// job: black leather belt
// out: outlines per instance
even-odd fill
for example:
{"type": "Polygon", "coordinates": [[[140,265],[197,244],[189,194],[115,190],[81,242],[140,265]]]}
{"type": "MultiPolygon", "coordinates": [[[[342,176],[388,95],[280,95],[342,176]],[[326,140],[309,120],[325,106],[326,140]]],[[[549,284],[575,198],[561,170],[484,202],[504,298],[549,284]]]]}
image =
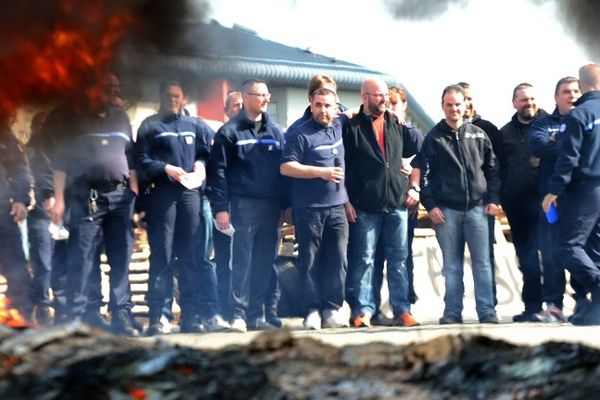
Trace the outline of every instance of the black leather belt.
{"type": "Polygon", "coordinates": [[[110,182],[99,184],[95,184],[91,186],[91,189],[93,189],[100,193],[105,193],[115,191],[120,191],[124,190],[129,187],[128,186],[128,182],[126,181],[123,181],[119,182],[110,182]]]}

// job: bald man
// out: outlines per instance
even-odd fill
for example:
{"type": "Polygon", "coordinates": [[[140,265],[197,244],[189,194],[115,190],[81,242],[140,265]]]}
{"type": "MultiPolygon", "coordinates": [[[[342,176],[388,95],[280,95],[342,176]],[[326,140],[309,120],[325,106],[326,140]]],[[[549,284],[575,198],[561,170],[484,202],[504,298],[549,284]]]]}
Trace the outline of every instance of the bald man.
{"type": "Polygon", "coordinates": [[[384,256],[387,261],[387,274],[390,297],[395,325],[412,326],[418,324],[410,312],[410,302],[408,296],[408,279],[406,265],[407,249],[407,227],[408,221],[407,206],[416,205],[420,172],[416,167],[408,180],[402,171],[402,158],[409,158],[417,153],[417,142],[410,134],[407,127],[398,123],[388,110],[389,92],[387,84],[379,79],[366,79],[361,88],[362,105],[359,112],[344,125],[343,133],[346,167],[346,185],[349,201],[345,206],[350,228],[348,255],[347,295],[353,309],[353,326],[358,327],[369,327],[375,310],[372,282],[375,249],[380,236],[383,240],[384,256]]]}
{"type": "Polygon", "coordinates": [[[580,90],[583,94],[575,104],[576,108],[568,115],[560,128],[558,143],[559,153],[554,173],[550,179],[549,192],[545,197],[542,204],[544,211],[548,211],[551,203],[558,207],[559,221],[560,253],[561,259],[575,279],[584,286],[587,292],[591,293],[592,304],[584,304],[571,319],[572,324],[583,325],[600,325],[600,239],[600,165],[600,69],[597,64],[587,64],[579,69],[580,90]]]}

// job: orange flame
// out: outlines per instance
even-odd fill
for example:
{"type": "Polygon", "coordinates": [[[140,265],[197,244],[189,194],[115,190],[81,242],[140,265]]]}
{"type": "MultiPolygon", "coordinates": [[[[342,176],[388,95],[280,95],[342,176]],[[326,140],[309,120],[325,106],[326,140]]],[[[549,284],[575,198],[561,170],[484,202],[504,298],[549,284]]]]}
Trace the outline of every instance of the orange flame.
{"type": "Polygon", "coordinates": [[[10,307],[10,300],[4,296],[0,296],[0,324],[13,328],[19,329],[28,327],[25,318],[15,309],[10,307]]]}
{"type": "Polygon", "coordinates": [[[81,98],[83,94],[94,97],[98,90],[90,90],[106,76],[118,44],[135,19],[127,6],[116,7],[114,2],[106,2],[102,0],[57,0],[56,8],[57,18],[50,24],[46,22],[40,26],[23,25],[3,30],[13,32],[9,38],[2,38],[9,41],[9,51],[0,52],[0,78],[4,87],[4,95],[0,97],[0,117],[9,115],[19,106],[34,102],[43,102],[59,98],[66,99],[74,97],[81,98]]]}

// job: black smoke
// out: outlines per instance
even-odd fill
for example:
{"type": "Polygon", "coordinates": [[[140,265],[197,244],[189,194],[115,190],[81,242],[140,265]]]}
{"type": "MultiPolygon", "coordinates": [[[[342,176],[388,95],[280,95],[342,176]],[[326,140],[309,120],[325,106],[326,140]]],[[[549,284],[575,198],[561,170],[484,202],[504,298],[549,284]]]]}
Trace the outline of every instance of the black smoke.
{"type": "MultiPolygon", "coordinates": [[[[527,0],[536,5],[540,6],[552,2],[556,7],[556,18],[562,25],[587,52],[596,62],[600,62],[600,1],[596,0],[527,0]]],[[[384,0],[385,5],[396,19],[417,20],[432,19],[442,15],[452,7],[467,7],[471,0],[384,0]]],[[[560,49],[557,49],[557,56],[560,56],[560,49]]]]}

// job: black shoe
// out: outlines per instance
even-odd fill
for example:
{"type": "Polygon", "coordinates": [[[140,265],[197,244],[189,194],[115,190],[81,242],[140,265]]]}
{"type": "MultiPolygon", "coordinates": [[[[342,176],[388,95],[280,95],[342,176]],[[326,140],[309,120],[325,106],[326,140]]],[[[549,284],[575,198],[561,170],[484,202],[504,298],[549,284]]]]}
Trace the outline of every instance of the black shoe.
{"type": "Polygon", "coordinates": [[[274,330],[279,328],[271,324],[265,320],[261,318],[255,318],[257,319],[252,319],[247,321],[247,329],[255,331],[256,330],[274,330]]]}
{"type": "Polygon", "coordinates": [[[536,316],[536,314],[540,312],[542,310],[540,310],[533,312],[527,310],[519,314],[512,317],[513,322],[523,323],[528,322],[539,322],[539,321],[536,316]]]}
{"type": "Polygon", "coordinates": [[[274,313],[266,313],[265,319],[267,323],[277,328],[282,328],[283,326],[283,321],[274,313]]]}
{"type": "Polygon", "coordinates": [[[193,318],[183,317],[180,321],[180,332],[183,333],[202,333],[203,331],[195,316],[193,318]]]}
{"type": "Polygon", "coordinates": [[[40,306],[36,306],[34,314],[35,322],[40,326],[44,326],[51,325],[53,322],[53,318],[51,314],[49,306],[42,305],[40,306]]]}
{"type": "Polygon", "coordinates": [[[136,337],[140,336],[140,331],[134,328],[131,321],[131,317],[128,310],[120,310],[112,317],[111,324],[111,331],[115,334],[125,336],[136,337]]]}
{"type": "Polygon", "coordinates": [[[162,325],[158,319],[152,319],[151,317],[148,328],[144,331],[145,336],[158,336],[163,334],[162,327],[162,325]]]}
{"type": "Polygon", "coordinates": [[[136,319],[131,310],[128,310],[128,313],[129,317],[132,327],[138,331],[139,332],[143,332],[144,328],[142,323],[136,319]]]}
{"type": "Polygon", "coordinates": [[[443,315],[439,320],[439,324],[443,325],[448,324],[462,324],[462,318],[449,315],[443,315]]]}
{"type": "Polygon", "coordinates": [[[81,316],[81,321],[88,325],[92,326],[91,327],[99,329],[110,332],[111,330],[111,326],[106,320],[106,319],[97,312],[87,312],[81,316]]]}
{"type": "Polygon", "coordinates": [[[496,314],[490,314],[482,318],[481,317],[479,321],[480,323],[489,324],[499,324],[499,320],[496,314]]]}

